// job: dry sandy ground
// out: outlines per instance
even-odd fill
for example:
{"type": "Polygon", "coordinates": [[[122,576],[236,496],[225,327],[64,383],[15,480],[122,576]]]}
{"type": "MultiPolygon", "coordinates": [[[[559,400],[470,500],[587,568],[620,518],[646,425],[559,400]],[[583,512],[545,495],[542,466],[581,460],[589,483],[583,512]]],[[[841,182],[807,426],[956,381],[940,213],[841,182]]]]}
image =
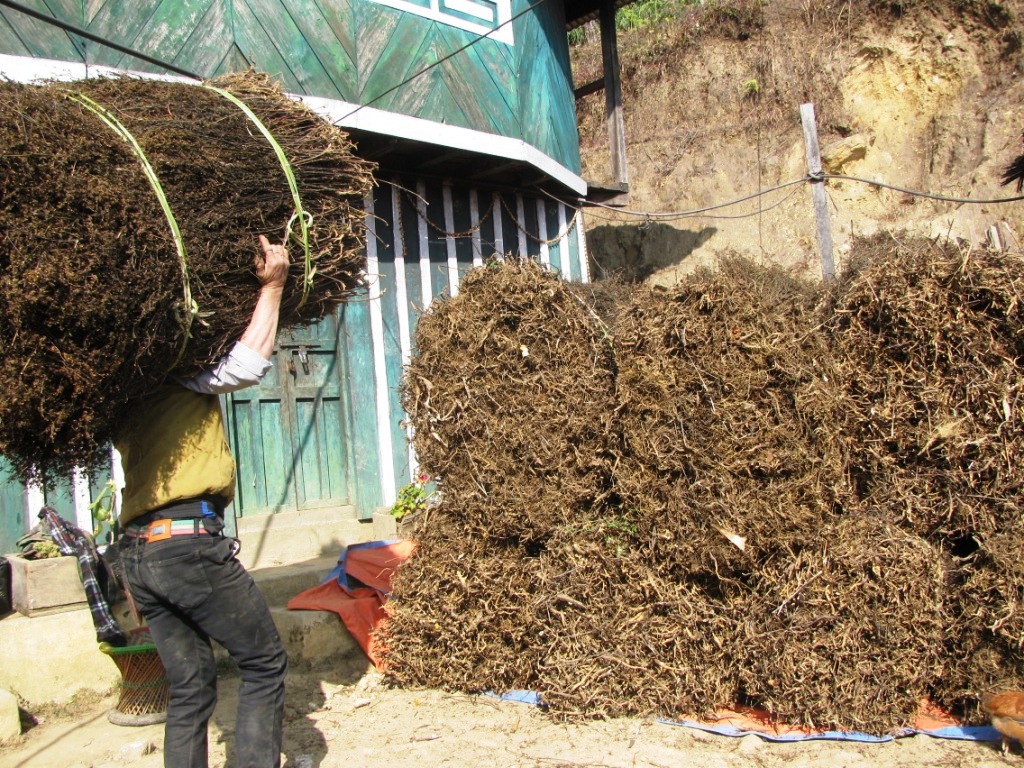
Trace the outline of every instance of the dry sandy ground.
{"type": "MultiPolygon", "coordinates": [[[[286,768],[596,768],[777,768],[886,768],[893,766],[928,768],[1024,766],[1019,746],[1009,755],[1002,754],[998,744],[943,740],[919,735],[879,744],[832,741],[770,742],[753,735],[735,738],[639,718],[568,725],[554,723],[533,705],[487,697],[392,689],[382,684],[375,672],[350,677],[351,683],[326,683],[324,673],[293,674],[289,681],[285,742],[286,768]]],[[[117,700],[111,696],[78,707],[74,713],[52,714],[25,732],[19,743],[0,748],[0,767],[7,768],[157,768],[162,767],[162,725],[127,727],[111,725],[105,715],[117,700]]],[[[229,676],[221,681],[221,698],[212,728],[211,768],[233,766],[230,728],[238,678],[229,676]]]]}

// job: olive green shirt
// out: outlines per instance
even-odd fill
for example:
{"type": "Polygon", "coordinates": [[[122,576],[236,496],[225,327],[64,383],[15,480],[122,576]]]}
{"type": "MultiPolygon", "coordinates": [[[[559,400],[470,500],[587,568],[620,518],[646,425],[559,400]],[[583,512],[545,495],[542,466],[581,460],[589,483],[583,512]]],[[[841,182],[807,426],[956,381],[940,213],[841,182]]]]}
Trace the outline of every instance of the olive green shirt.
{"type": "Polygon", "coordinates": [[[176,382],[164,386],[140,404],[132,414],[121,438],[114,443],[120,453],[125,482],[119,519],[122,526],[148,512],[175,502],[206,496],[222,497],[226,505],[234,498],[235,462],[227,441],[218,396],[188,390],[176,382]]]}

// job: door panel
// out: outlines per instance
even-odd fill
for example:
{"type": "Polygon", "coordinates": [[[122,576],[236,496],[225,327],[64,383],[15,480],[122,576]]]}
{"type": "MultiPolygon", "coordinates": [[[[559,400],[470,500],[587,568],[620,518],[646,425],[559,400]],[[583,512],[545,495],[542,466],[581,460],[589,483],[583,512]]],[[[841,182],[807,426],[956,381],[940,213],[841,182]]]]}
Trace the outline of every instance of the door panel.
{"type": "Polygon", "coordinates": [[[244,515],[345,505],[350,501],[349,458],[345,433],[345,413],[338,356],[338,321],[330,316],[309,327],[288,329],[280,333],[274,356],[274,367],[260,385],[233,393],[227,401],[229,427],[238,466],[236,514],[244,515]]]}

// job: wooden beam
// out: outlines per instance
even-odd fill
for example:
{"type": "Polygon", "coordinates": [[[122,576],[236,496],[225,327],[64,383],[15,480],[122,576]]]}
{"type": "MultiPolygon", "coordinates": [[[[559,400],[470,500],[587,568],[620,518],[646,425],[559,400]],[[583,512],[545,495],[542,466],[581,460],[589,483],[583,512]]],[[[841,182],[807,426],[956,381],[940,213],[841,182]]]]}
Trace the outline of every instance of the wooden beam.
{"type": "Polygon", "coordinates": [[[612,179],[617,183],[628,184],[628,177],[622,99],[620,69],[615,22],[615,0],[601,0],[600,19],[606,101],[606,115],[611,155],[612,179]]]}
{"type": "Polygon", "coordinates": [[[828,280],[836,275],[833,257],[833,244],[828,213],[827,200],[824,185],[824,175],[821,160],[813,104],[806,103],[801,105],[800,112],[805,143],[805,151],[811,184],[823,277],[828,280]]]}
{"type": "Polygon", "coordinates": [[[586,96],[602,90],[605,88],[605,80],[602,78],[574,89],[574,97],[576,101],[586,96]]]}

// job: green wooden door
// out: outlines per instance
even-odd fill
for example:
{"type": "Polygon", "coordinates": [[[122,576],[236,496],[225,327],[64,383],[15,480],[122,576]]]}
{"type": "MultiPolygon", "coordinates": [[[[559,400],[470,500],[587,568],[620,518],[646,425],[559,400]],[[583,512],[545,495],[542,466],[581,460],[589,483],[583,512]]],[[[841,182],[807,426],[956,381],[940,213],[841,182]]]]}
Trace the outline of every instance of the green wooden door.
{"type": "Polygon", "coordinates": [[[17,552],[16,541],[30,529],[27,517],[27,503],[24,486],[14,478],[6,461],[0,456],[0,554],[17,552]]]}
{"type": "Polygon", "coordinates": [[[229,430],[238,466],[235,511],[239,516],[345,505],[350,503],[350,455],[345,427],[347,410],[338,353],[338,321],[331,316],[307,328],[287,329],[280,334],[274,356],[274,367],[260,385],[236,392],[225,399],[229,430]]]}

